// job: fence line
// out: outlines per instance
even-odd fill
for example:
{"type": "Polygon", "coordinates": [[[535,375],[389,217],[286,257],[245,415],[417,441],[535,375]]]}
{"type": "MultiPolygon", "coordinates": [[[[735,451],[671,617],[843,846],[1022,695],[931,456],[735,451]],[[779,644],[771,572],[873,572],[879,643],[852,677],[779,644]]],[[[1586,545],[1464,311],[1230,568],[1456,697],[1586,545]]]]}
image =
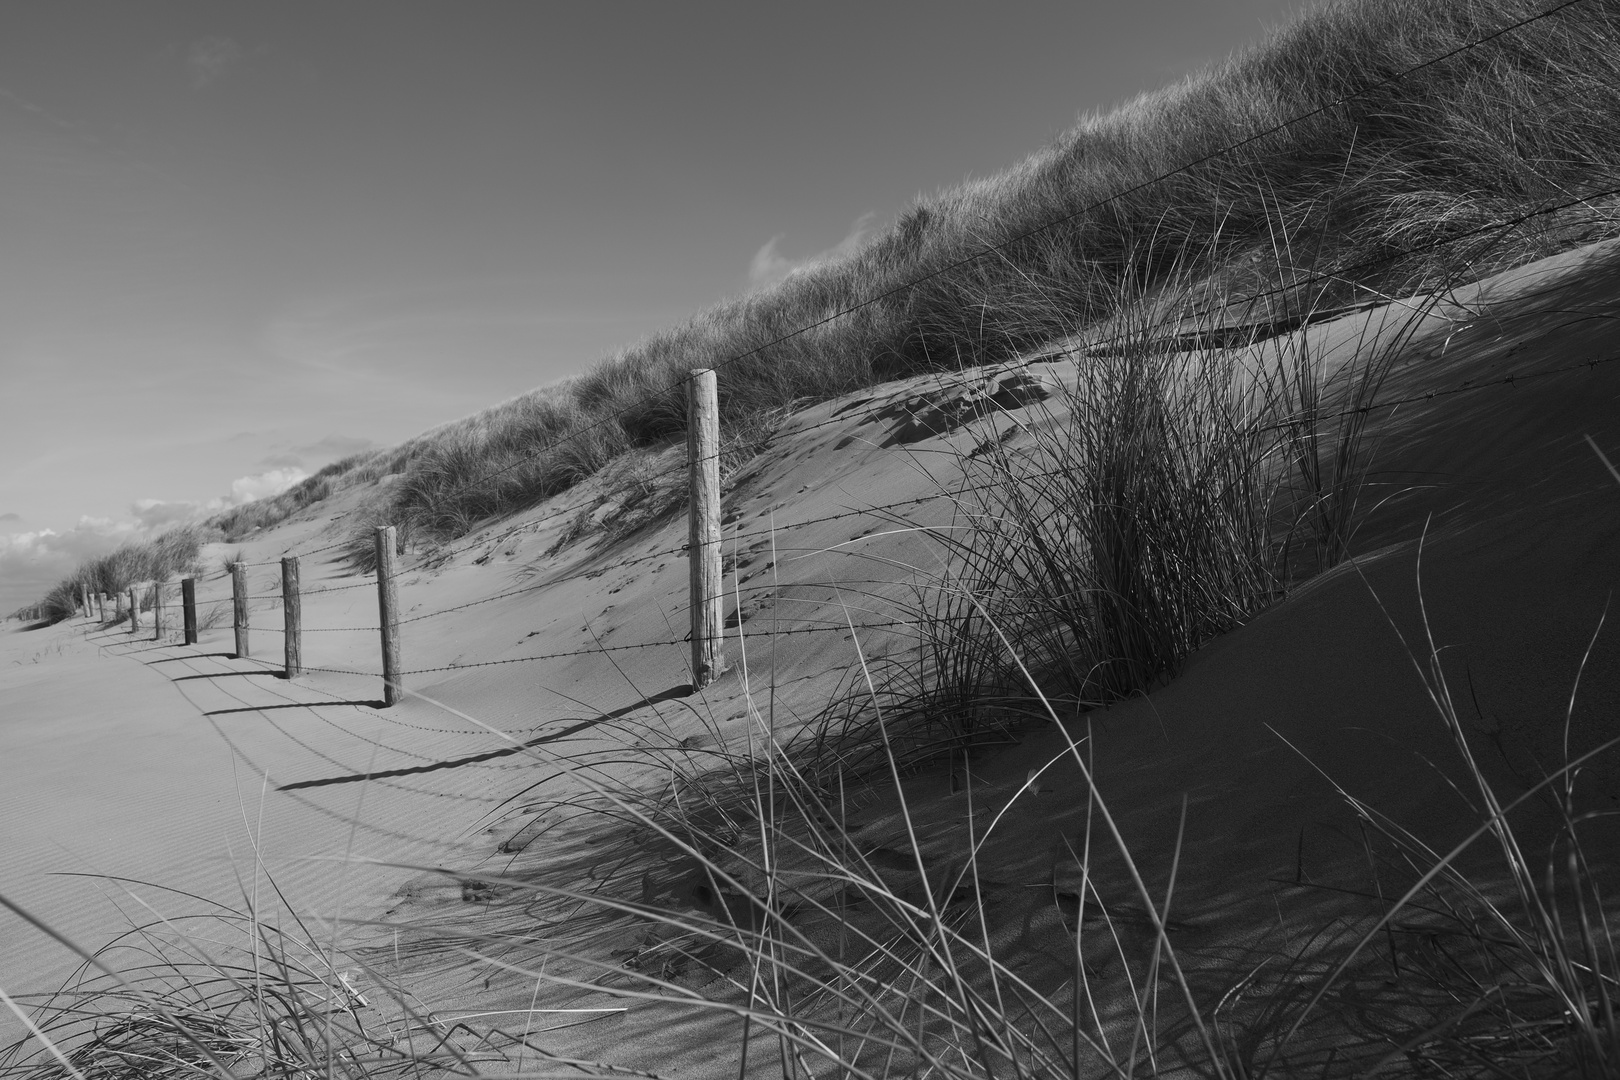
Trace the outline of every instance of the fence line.
{"type": "MultiPolygon", "coordinates": [[[[1539,370],[1483,379],[1466,379],[1456,386],[1393,398],[1319,415],[1316,420],[1340,418],[1489,389],[1509,388],[1543,378],[1583,371],[1592,371],[1620,360],[1620,355],[1608,355],[1539,370]]],[[[894,520],[903,521],[895,512],[939,499],[953,499],[975,492],[1000,488],[1001,482],[962,486],[888,503],[851,509],[813,518],[778,524],[771,529],[755,532],[737,531],[725,539],[734,546],[754,539],[769,538],[800,528],[854,518],[891,514],[894,520]]],[[[589,577],[600,576],[610,570],[677,555],[689,549],[688,544],[593,567],[561,578],[549,579],[458,605],[397,620],[401,626],[589,577]]],[[[396,671],[397,676],[435,673],[623,650],[691,644],[691,635],[681,639],[622,646],[608,646],[477,663],[396,671]]],[[[285,640],[296,641],[302,632],[348,633],[377,632],[381,627],[367,626],[337,627],[301,627],[291,635],[286,628],[263,626],[256,629],[282,634],[285,640]]],[[[736,587],[698,597],[705,604],[727,595],[744,596],[782,587],[776,582],[736,587]]],[[[179,580],[183,595],[189,582],[193,596],[183,600],[189,626],[196,612],[195,578],[179,580]]],[[[132,617],[138,621],[141,589],[133,586],[117,598],[121,603],[128,595],[132,617]]],[[[378,674],[350,669],[299,666],[301,671],[356,675],[378,674]]],[[[374,580],[310,590],[310,595],[376,585],[374,580]]],[[[914,624],[914,619],[860,626],[856,629],[881,629],[914,624]]],[[[775,633],[790,634],[830,631],[842,626],[779,630],[775,633]]],[[[244,593],[242,600],[285,600],[285,595],[244,593]]],[[[177,582],[163,581],[150,583],[154,594],[177,582]]],[[[237,596],[204,602],[218,606],[230,601],[235,607],[237,596]]],[[[822,550],[780,545],[778,552],[822,550]]],[[[1031,473],[1031,479],[1056,475],[1056,471],[1031,473]]],[[[241,625],[232,627],[246,633],[245,609],[241,625]]],[[[233,584],[242,576],[232,567],[233,584]]],[[[1289,425],[1285,422],[1259,430],[1269,430],[1289,425]]],[[[98,604],[105,604],[101,594],[95,595],[98,604]]],[[[244,574],[250,564],[240,562],[244,574]]],[[[847,414],[839,420],[849,423],[847,414]]]]}
{"type": "MultiPolygon", "coordinates": [[[[1421,71],[1488,44],[1577,5],[1584,0],[1567,0],[1500,28],[1294,116],[1070,212],[1041,223],[1004,240],[982,246],[964,256],[749,349],[715,362],[713,370],[730,366],[780,344],[1005,249],[1017,243],[1101,209],[1131,195],[1163,183],[1218,158],[1229,155],[1372,92],[1402,81],[1421,71]]],[[[1536,217],[1557,212],[1620,193],[1620,188],[1609,188],[1460,233],[1436,239],[1381,258],[1303,278],[1248,298],[1248,303],[1297,288],[1313,279],[1326,280],[1378,265],[1389,265],[1418,253],[1524,223],[1536,217]]],[[[568,435],[551,441],[511,463],[439,496],[430,511],[452,496],[471,489],[582,436],[680,386],[688,377],[683,376],[661,391],[647,395],[568,435]]],[[[345,539],[313,549],[285,554],[301,557],[349,547],[354,541],[345,539]]],[[[246,564],[255,568],[278,565],[275,561],[246,564]]],[[[1386,407],[1404,402],[1381,403],[1367,408],[1386,407]]],[[[98,598],[102,621],[106,621],[103,602],[98,598]]],[[[829,424],[842,419],[834,417],[822,423],[829,424]]],[[[361,584],[336,588],[365,587],[361,584]]],[[[1068,351],[1083,351],[1087,345],[1068,351]]]]}
{"type": "MultiPolygon", "coordinates": [[[[1404,249],[1387,256],[1327,271],[1314,272],[1293,279],[1286,285],[1262,291],[1225,305],[1240,308],[1266,298],[1296,291],[1314,284],[1330,283],[1356,271],[1392,265],[1412,256],[1490,233],[1516,228],[1536,218],[1557,213],[1598,200],[1620,195],[1620,185],[1596,190],[1562,202],[1538,208],[1513,217],[1492,222],[1404,249]]],[[[1009,360],[989,366],[1002,369],[1020,369],[1061,357],[1078,357],[1107,347],[1126,336],[1122,333],[1090,340],[1068,347],[1041,351],[1031,356],[1009,360]]],[[[572,435],[540,448],[503,468],[451,491],[440,495],[439,500],[470,490],[486,480],[533,459],[576,436],[572,435]]],[[[583,507],[569,507],[538,516],[508,530],[503,536],[517,530],[537,527],[558,518],[578,515],[583,507]]],[[[1336,318],[1380,303],[1376,300],[1322,313],[1325,318],[1305,318],[1295,331],[1330,317],[1336,318]]],[[[795,436],[825,427],[846,424],[850,421],[842,411],[812,425],[795,428],[795,436]]],[[[437,560],[450,559],[491,541],[485,538],[432,555],[437,560]]],[[[1264,332],[1264,326],[1240,325],[1232,329],[1256,331],[1255,339],[1240,347],[1251,347],[1279,334],[1264,332]]],[[[1354,413],[1409,403],[1407,399],[1359,407],[1354,413]]],[[[688,466],[683,464],[666,469],[652,475],[659,477],[670,475],[688,466]]],[[[1350,413],[1336,413],[1317,416],[1312,419],[1334,419],[1350,413]]],[[[1456,390],[1439,392],[1432,396],[1462,392],[1473,387],[1464,387],[1456,390]]],[[[319,550],[329,550],[354,541],[344,541],[319,550]]],[[[1276,428],[1287,428],[1293,421],[1283,421],[1276,428]]],[[[865,413],[863,419],[875,416],[876,410],[865,413]]],[[[670,549],[670,554],[682,553],[684,548],[670,549]]],[[[910,453],[928,452],[925,449],[912,449],[910,453]]],[[[659,556],[650,554],[642,559],[648,559],[659,556]]],[[[1224,345],[1208,347],[1230,348],[1224,345]]],[[[651,399],[642,399],[641,405],[651,399]]],[[[275,565],[270,563],[253,565],[275,565]]]]}
{"type": "MultiPolygon", "coordinates": [[[[590,647],[494,660],[406,669],[399,665],[397,651],[391,663],[384,659],[385,704],[397,702],[402,677],[468,671],[484,668],[654,648],[692,647],[694,636],[689,636],[623,645],[594,644],[590,647]],[[388,700],[390,688],[394,688],[393,701],[388,700]]],[[[1373,402],[1363,406],[1319,415],[1318,420],[1344,417],[1483,390],[1510,388],[1542,378],[1594,369],[1620,360],[1620,355],[1610,355],[1533,371],[1485,379],[1467,379],[1457,386],[1373,402]]],[[[784,524],[763,532],[737,531],[725,539],[734,545],[756,538],[768,537],[798,528],[852,518],[890,514],[895,522],[905,521],[894,512],[942,498],[953,499],[972,492],[1000,488],[1000,481],[987,484],[967,485],[876,506],[863,507],[784,524]]],[[[406,625],[509,597],[521,595],[584,578],[597,577],[612,568],[673,555],[691,548],[690,542],[682,548],[673,548],[589,569],[451,607],[398,620],[395,625],[406,625]]],[[[790,636],[835,632],[889,631],[918,626],[918,618],[771,629],[769,636],[790,636]]],[[[745,586],[739,583],[728,589],[710,592],[707,585],[691,590],[692,605],[708,605],[726,596],[742,597],[783,587],[777,582],[745,586]]],[[[269,627],[258,628],[293,639],[303,632],[377,632],[382,628],[367,626],[317,628],[300,626],[294,631],[269,627]]],[[[392,527],[377,530],[379,567],[391,562],[395,549],[392,527]]],[[[347,668],[299,665],[299,672],[377,677],[378,672],[347,668]]],[[[310,593],[376,585],[375,580],[314,591],[310,593]]],[[[247,564],[235,564],[243,568],[232,572],[233,584],[244,577],[247,564]]],[[[842,586],[877,583],[876,579],[838,582],[842,586]]],[[[1057,475],[1057,470],[1033,473],[1031,478],[1057,475]]],[[[781,546],[777,551],[823,550],[781,546]]],[[[137,589],[131,586],[129,596],[138,602],[137,589]]],[[[248,657],[244,652],[243,657],[268,666],[267,662],[248,657]]],[[[278,599],[268,594],[253,599],[278,599]]],[[[726,627],[721,625],[716,636],[722,636],[726,627]]],[[[741,627],[740,608],[735,627],[741,627]]],[[[811,583],[801,583],[800,587],[818,587],[811,583]]],[[[215,604],[227,602],[221,597],[215,604]]]]}
{"type": "MultiPolygon", "coordinates": [[[[724,610],[719,605],[726,592],[720,584],[718,468],[715,463],[714,493],[710,498],[706,481],[701,493],[688,498],[692,533],[687,545],[633,558],[564,577],[548,580],[486,598],[405,619],[399,619],[394,571],[397,536],[394,526],[379,527],[376,538],[380,614],[380,627],[307,628],[317,632],[368,632],[376,629],[382,636],[385,703],[390,705],[398,701],[399,676],[458,670],[600,652],[674,645],[678,642],[656,642],[625,646],[602,646],[595,649],[446,667],[400,670],[398,627],[510,597],[590,576],[598,576],[612,569],[685,553],[693,564],[690,601],[694,632],[681,641],[691,643],[694,685],[700,688],[723,668],[724,660],[719,648],[724,610]]],[[[796,337],[985,257],[1037,234],[1097,210],[1116,201],[1287,129],[1291,126],[1338,107],[1363,94],[1403,79],[1418,71],[1485,44],[1525,26],[1574,6],[1583,0],[1568,0],[1562,3],[1357,90],[1265,130],[1246,137],[1160,175],[1114,193],[1090,205],[1031,228],[1008,239],[986,246],[917,278],[899,284],[764,343],[716,362],[706,373],[708,394],[713,395],[715,372],[796,337]]],[[[295,571],[291,592],[285,582],[286,561],[350,546],[352,540],[344,540],[288,556],[279,562],[284,572],[283,594],[248,595],[246,584],[246,569],[278,565],[276,561],[234,564],[231,573],[233,585],[233,628],[236,638],[236,656],[249,659],[249,619],[251,601],[283,600],[286,621],[283,628],[259,627],[283,635],[288,677],[294,677],[298,671],[327,671],[346,674],[375,674],[338,669],[306,668],[301,665],[301,622],[296,618],[297,604],[289,605],[289,597],[297,597],[295,571]]],[[[1311,423],[1353,415],[1499,386],[1513,386],[1517,383],[1612,363],[1616,356],[1541,371],[1482,381],[1466,380],[1462,386],[1362,405],[1342,412],[1310,416],[1311,423]]],[[[1000,482],[934,493],[881,506],[867,507],[774,526],[763,532],[736,532],[729,539],[734,545],[757,538],[770,537],[794,529],[856,517],[868,517],[915,506],[939,498],[953,499],[974,491],[1000,487],[1000,482]]],[[[1541,215],[1558,212],[1593,200],[1620,194],[1620,187],[1590,193],[1580,198],[1426,243],[1378,260],[1370,260],[1358,266],[1388,265],[1423,251],[1506,228],[1513,228],[1541,215]]],[[[650,394],[593,423],[549,443],[528,455],[449,492],[442,493],[429,510],[441,505],[444,500],[467,491],[589,432],[637,407],[653,400],[657,394],[650,394]]],[[[699,466],[717,462],[720,452],[717,430],[709,443],[702,441],[708,434],[688,420],[689,454],[685,467],[692,471],[694,492],[698,492],[699,466]]],[[[132,586],[129,592],[130,633],[139,631],[141,602],[132,586]]],[[[193,579],[185,579],[193,584],[193,592],[186,600],[188,644],[193,643],[196,599],[193,579]]],[[[1026,362],[1031,363],[1057,355],[1077,355],[1098,346],[1095,342],[1043,354],[1026,362]]],[[[796,435],[819,427],[852,422],[843,412],[797,431],[796,435]]],[[[153,610],[156,633],[163,636],[161,583],[153,610]]],[[[677,380],[660,393],[668,393],[685,383],[690,391],[698,386],[698,378],[690,374],[677,380]]],[[[578,509],[562,510],[520,527],[530,527],[569,513],[579,513],[578,509]]],[[[371,586],[372,582],[359,583],[310,591],[314,593],[371,586]]],[[[1358,265],[1317,276],[1321,281],[1355,271],[1358,265]]],[[[689,416],[695,417],[702,411],[696,397],[689,394],[689,416]]],[[[845,627],[813,627],[800,630],[778,631],[782,633],[822,632],[845,627]]],[[[1306,420],[1286,421],[1256,430],[1280,430],[1306,420]]],[[[1309,277],[1291,282],[1285,289],[1297,290],[1309,277]]],[[[875,409],[854,422],[861,422],[875,414],[875,409]]],[[[87,594],[83,602],[88,616],[90,604],[87,594]]],[[[750,593],[767,586],[750,586],[750,593]]]]}

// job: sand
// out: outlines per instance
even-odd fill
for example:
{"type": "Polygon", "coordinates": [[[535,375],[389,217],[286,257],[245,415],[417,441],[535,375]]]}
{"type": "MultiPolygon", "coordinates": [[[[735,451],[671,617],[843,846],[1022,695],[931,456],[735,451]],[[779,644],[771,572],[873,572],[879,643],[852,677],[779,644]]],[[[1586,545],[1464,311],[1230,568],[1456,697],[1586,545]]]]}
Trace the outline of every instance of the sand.
{"type": "MultiPolygon", "coordinates": [[[[945,524],[965,453],[990,435],[962,403],[977,395],[1016,413],[1074,374],[1062,360],[963,376],[928,376],[820,404],[793,416],[727,493],[727,539],[734,575],[732,672],[699,696],[686,694],[684,519],[668,516],[616,534],[624,494],[602,479],[436,553],[411,552],[401,584],[406,669],[461,667],[407,677],[412,696],[384,710],[375,672],[375,595],[333,550],[304,560],[305,664],[316,670],[291,683],[277,676],[279,610],[257,604],[252,659],[230,657],[229,627],[214,627],[191,649],[78,622],[0,635],[0,891],[91,947],[142,915],[116,885],[60,872],[120,875],[234,902],[256,833],[269,870],[304,910],[422,927],[398,972],[443,1015],[612,1003],[445,952],[448,930],[521,928],[523,911],[495,902],[481,875],[545,881],[549,866],[577,866],[592,838],[586,825],[537,835],[538,816],[511,813],[543,775],[561,801],[583,788],[544,763],[605,752],[635,776],[637,740],[709,740],[707,716],[728,747],[746,745],[751,693],[789,727],[856,685],[855,638],[870,659],[905,650],[912,583],[938,566],[938,550],[912,526],[945,524]],[[606,525],[548,553],[581,514],[606,525]]],[[[1486,775],[1509,797],[1619,732],[1620,630],[1596,634],[1620,574],[1620,487],[1585,440],[1620,449],[1615,315],[1620,315],[1620,246],[1602,243],[1454,292],[1414,329],[1380,397],[1413,400],[1376,416],[1372,512],[1347,563],[1199,652],[1182,675],[1147,698],[1039,728],[972,764],[976,805],[1006,811],[979,855],[992,937],[1039,978],[1059,979],[1067,937],[1053,894],[1087,810],[1086,787],[1065,757],[1068,739],[1088,738],[1101,791],[1155,890],[1166,885],[1186,805],[1176,903],[1178,940],[1215,981],[1245,957],[1295,947],[1369,892],[1363,833],[1347,792],[1443,849],[1477,824],[1457,754],[1423,679],[1433,639],[1486,775]]],[[[734,1021],[683,1017],[668,1004],[636,1003],[543,1036],[557,1053],[686,1076],[736,1074],[734,1021]]],[[[350,491],[232,549],[259,564],[340,540],[359,495],[350,491]]],[[[74,959],[9,915],[0,918],[0,984],[13,994],[54,986],[74,959]]],[[[962,785],[941,768],[908,780],[908,800],[932,851],[944,857],[967,846],[962,785]]],[[[1402,315],[1399,307],[1353,313],[1309,332],[1328,356],[1402,315]]],[[[1579,795],[1596,810],[1620,802],[1613,754],[1582,772],[1579,795]]],[[[892,796],[873,796],[858,839],[874,848],[897,842],[892,796]]],[[[1542,842],[1555,822],[1545,799],[1530,800],[1526,834],[1542,842]]],[[[195,904],[145,885],[129,887],[167,912],[195,904]]],[[[229,596],[213,549],[204,599],[229,596]]],[[[274,566],[253,569],[254,593],[273,593],[274,566]]],[[[1119,878],[1109,883],[1123,909],[1135,902],[1119,878]]],[[[349,928],[354,944],[377,942],[374,930],[349,928]]]]}

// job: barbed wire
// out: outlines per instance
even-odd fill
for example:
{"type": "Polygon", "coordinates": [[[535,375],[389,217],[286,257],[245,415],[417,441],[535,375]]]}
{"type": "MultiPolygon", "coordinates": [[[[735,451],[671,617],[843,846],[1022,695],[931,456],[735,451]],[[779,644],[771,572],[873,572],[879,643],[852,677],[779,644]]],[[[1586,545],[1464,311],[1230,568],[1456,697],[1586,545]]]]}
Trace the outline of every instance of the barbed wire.
{"type": "MultiPolygon", "coordinates": [[[[1073,221],[1317,117],[1365,95],[1397,83],[1421,71],[1481,47],[1525,27],[1558,14],[1587,0],[1564,0],[1556,5],[1342,95],[1215,150],[994,243],[982,245],[971,253],[849,305],[753,347],[720,360],[710,366],[716,372],[907,291],[1057,227],[1073,221]]],[[[525,456],[439,496],[422,512],[433,513],[448,499],[472,489],[582,437],[675,390],[691,377],[683,374],[662,388],[536,449],[525,456]]]]}
{"type": "MultiPolygon", "coordinates": [[[[845,307],[754,347],[721,360],[711,366],[716,370],[727,367],[810,331],[920,285],[1036,235],[1096,211],[1115,202],[1281,132],[1293,126],[1337,108],[1361,96],[1404,79],[1420,71],[1477,48],[1572,7],[1584,0],[1568,0],[1491,32],[1448,51],[1342,95],[1329,102],[1219,148],[1207,154],[993,244],[984,245],[968,255],[845,307]]],[[[1554,213],[1620,193],[1620,187],[1590,193],[1573,200],[1447,236],[1395,253],[1316,275],[1318,281],[1330,280],[1380,265],[1388,265],[1442,245],[1454,243],[1500,229],[1516,227],[1538,216],[1554,213]]],[[[430,513],[447,499],[470,490],[592,431],[674,390],[691,376],[680,376],[663,389],[624,406],[593,423],[535,449],[532,453],[437,497],[425,510],[430,513]]],[[[774,532],[914,505],[929,498],[943,497],[945,493],[777,526],[774,532]]],[[[571,578],[556,579],[439,611],[411,617],[403,622],[414,622],[575,579],[571,578]]],[[[1338,415],[1347,415],[1479,389],[1487,383],[1363,406],[1338,415]]],[[[1307,277],[1239,301],[1240,305],[1286,291],[1294,291],[1311,280],[1307,277]]],[[[350,546],[354,541],[348,538],[317,548],[291,554],[285,557],[304,557],[350,546]]],[[[1502,384],[1511,385],[1515,379],[1530,379],[1597,364],[1573,365],[1548,371],[1507,377],[1502,384]]],[[[536,528],[547,521],[581,512],[579,507],[570,507],[525,524],[519,528],[536,528]]],[[[1075,355],[1097,347],[1096,341],[1039,355],[1042,360],[1054,355],[1075,355]]],[[[623,566],[681,553],[685,546],[622,561],[623,566]]],[[[795,434],[850,421],[841,413],[808,427],[796,430],[795,434]]],[[[654,474],[655,478],[666,476],[688,467],[686,462],[654,474]]],[[[278,560],[243,564],[255,568],[280,565],[278,560]]],[[[322,591],[369,586],[370,581],[347,586],[331,587],[322,591]]],[[[1286,420],[1265,430],[1287,428],[1296,422],[1286,420]]],[[[281,596],[251,596],[249,600],[281,600],[281,596]]],[[[738,534],[732,542],[752,537],[766,534],[738,534]]],[[[878,411],[872,409],[856,423],[863,423],[878,411]]],[[[603,573],[615,566],[596,568],[589,573],[603,573]]],[[[481,540],[461,550],[465,551],[488,541],[481,540]]]]}
{"type": "MultiPolygon", "coordinates": [[[[1538,217],[1553,214],[1599,199],[1620,195],[1620,185],[1581,195],[1564,202],[1543,207],[1509,218],[1489,223],[1375,260],[1368,260],[1348,268],[1342,268],[1329,272],[1320,272],[1295,279],[1286,289],[1293,290],[1316,283],[1328,282],[1344,274],[1381,265],[1387,265],[1445,244],[1455,243],[1491,232],[1514,228],[1538,217]]],[[[1049,349],[1032,357],[1006,363],[1003,367],[1027,367],[1040,362],[1049,362],[1053,357],[1077,356],[1108,345],[1111,339],[1106,337],[1056,350],[1049,349]]],[[[797,436],[827,426],[848,424],[857,426],[888,411],[893,406],[887,404],[879,408],[869,410],[853,421],[843,412],[812,425],[794,429],[793,434],[797,436]]],[[[572,578],[550,580],[542,585],[526,587],[434,613],[413,617],[410,621],[417,621],[450,611],[459,610],[506,596],[517,595],[535,588],[564,583],[572,578]]],[[[914,500],[806,521],[781,525],[778,529],[794,528],[912,504],[914,500]]],[[[656,552],[590,571],[594,573],[684,552],[685,545],[662,552],[656,552]]],[[[578,514],[584,507],[570,507],[514,527],[511,531],[538,527],[546,521],[578,514]]],[[[1318,416],[1311,419],[1319,420],[1339,417],[1409,402],[1404,400],[1359,407],[1347,412],[1318,416]]],[[[436,561],[442,562],[486,543],[499,542],[494,539],[482,539],[450,553],[438,553],[431,557],[436,561]]],[[[1237,301],[1233,306],[1241,307],[1267,295],[1274,295],[1283,290],[1274,289],[1237,301]]],[[[1303,420],[1286,420],[1263,430],[1279,430],[1298,425],[1303,420]]],[[[1335,319],[1364,308],[1363,304],[1333,312],[1335,319]]],[[[908,446],[908,453],[930,452],[929,448],[912,447],[908,446]]],[[[1444,394],[1463,392],[1466,388],[1444,392],[1444,394]]],[[[1128,332],[1122,332],[1113,339],[1125,338],[1128,332]]],[[[974,377],[963,374],[965,381],[973,381],[974,377]]],[[[1251,347],[1263,339],[1257,339],[1245,347],[1251,347]]],[[[910,421],[916,423],[918,418],[913,414],[910,421]]],[[[955,451],[937,450],[943,454],[955,451]]],[[[936,498],[941,496],[933,495],[926,498],[936,498]]],[[[981,416],[972,419],[985,419],[981,416]]]]}
{"type": "MultiPolygon", "coordinates": [[[[515,658],[405,670],[397,673],[399,677],[470,670],[523,663],[686,644],[690,638],[683,638],[622,645],[598,645],[591,648],[556,652],[515,658]]],[[[836,625],[801,628],[775,629],[767,632],[769,636],[801,635],[810,633],[849,632],[850,626],[842,623],[836,625]]],[[[915,619],[873,623],[854,623],[854,631],[893,629],[917,624],[915,619]]],[[[304,666],[301,671],[382,678],[381,672],[304,666]]]]}
{"type": "MultiPolygon", "coordinates": [[[[756,346],[717,361],[711,367],[717,371],[959,269],[1030,238],[1093,213],[1116,202],[1243,149],[1374,92],[1576,6],[1585,0],[1564,1],[1344,94],[1193,159],[992,244],[985,244],[968,254],[842,308],[756,346]]],[[[510,463],[439,495],[421,512],[430,513],[442,506],[444,502],[540,457],[670,393],[691,377],[684,374],[661,389],[623,406],[592,423],[548,442],[510,463]]],[[[1331,276],[1341,278],[1365,267],[1391,263],[1442,243],[1454,243],[1498,226],[1487,226],[1402,252],[1395,257],[1371,260],[1334,270],[1331,276]]],[[[287,555],[300,558],[350,546],[355,541],[346,538],[318,548],[287,555]]],[[[1299,287],[1298,281],[1245,300],[1250,304],[1264,296],[1299,287]]],[[[1616,192],[1611,191],[1563,204],[1562,209],[1616,192]]],[[[279,565],[277,560],[245,564],[255,568],[279,565]]],[[[1554,212],[1545,209],[1519,218],[1520,223],[1540,213],[1554,212]]]]}
{"type": "MultiPolygon", "coordinates": [[[[1308,424],[1315,424],[1481,390],[1509,386],[1549,376],[1587,370],[1614,363],[1620,356],[1608,356],[1536,371],[1482,379],[1466,379],[1461,385],[1372,402],[1349,408],[1299,416],[1251,429],[1256,432],[1286,430],[1308,424]]],[[[750,541],[775,537],[791,530],[860,517],[870,517],[935,501],[1002,489],[1006,480],[996,479],[979,484],[957,485],[950,488],[888,503],[850,509],[803,520],[777,523],[768,529],[752,532],[738,531],[722,541],[734,546],[750,541]]],[[[402,619],[401,626],[586,578],[601,576],[609,571],[686,553],[687,545],[683,544],[628,558],[558,578],[551,578],[468,602],[402,619]]],[[[1031,480],[1058,477],[1064,469],[1020,473],[1018,478],[1031,480]]],[[[783,546],[778,551],[797,552],[811,549],[783,546]]]]}

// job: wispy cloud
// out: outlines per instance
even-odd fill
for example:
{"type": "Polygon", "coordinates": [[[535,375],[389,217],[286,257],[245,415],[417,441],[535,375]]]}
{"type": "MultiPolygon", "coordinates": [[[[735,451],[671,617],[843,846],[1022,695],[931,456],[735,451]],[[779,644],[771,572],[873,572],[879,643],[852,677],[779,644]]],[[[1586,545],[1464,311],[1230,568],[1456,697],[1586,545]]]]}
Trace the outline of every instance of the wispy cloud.
{"type": "Polygon", "coordinates": [[[785,237],[784,233],[773,236],[754,255],[749,268],[749,285],[756,290],[778,283],[798,271],[851,254],[860,248],[872,231],[877,215],[869,210],[858,218],[847,235],[836,245],[811,256],[795,259],[782,254],[778,246],[785,237]]]}
{"type": "Polygon", "coordinates": [[[8,512],[4,513],[0,513],[0,522],[7,523],[20,523],[23,519],[21,515],[13,512],[8,512]]]}
{"type": "Polygon", "coordinates": [[[219,36],[208,36],[192,42],[186,51],[185,63],[194,88],[199,90],[219,80],[244,57],[244,50],[233,38],[219,36]]]}

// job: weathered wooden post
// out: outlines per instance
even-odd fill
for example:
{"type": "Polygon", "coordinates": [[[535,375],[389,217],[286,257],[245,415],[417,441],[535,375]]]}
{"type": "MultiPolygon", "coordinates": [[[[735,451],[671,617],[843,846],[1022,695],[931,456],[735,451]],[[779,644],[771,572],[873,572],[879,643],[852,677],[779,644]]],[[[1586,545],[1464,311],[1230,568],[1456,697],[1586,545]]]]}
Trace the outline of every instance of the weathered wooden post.
{"type": "Polygon", "coordinates": [[[184,634],[184,644],[189,645],[197,644],[198,639],[198,628],[196,606],[195,579],[188,577],[181,581],[184,634]]]}
{"type": "Polygon", "coordinates": [[[232,565],[233,621],[235,640],[235,656],[242,658],[249,657],[249,621],[247,579],[247,568],[241,561],[232,565]]]}
{"type": "Polygon", "coordinates": [[[99,622],[106,623],[106,593],[98,591],[96,594],[97,605],[99,616],[99,622]]]}
{"type": "Polygon", "coordinates": [[[161,642],[163,638],[164,628],[164,583],[156,580],[153,587],[153,605],[154,641],[161,642]]]}
{"type": "Polygon", "coordinates": [[[135,586],[131,585],[128,590],[129,614],[129,634],[135,634],[139,628],[139,604],[135,586]]]}
{"type": "Polygon", "coordinates": [[[284,619],[284,642],[285,676],[289,681],[301,675],[301,606],[299,572],[299,561],[297,557],[285,557],[281,560],[282,578],[282,595],[284,619]]]}
{"type": "Polygon", "coordinates": [[[711,684],[725,669],[722,644],[724,609],[721,548],[721,497],[719,455],[719,421],[716,373],[711,369],[693,369],[687,387],[688,420],[687,441],[689,471],[689,543],[692,668],[694,690],[711,684]]]}
{"type": "Polygon", "coordinates": [[[401,696],[399,623],[397,585],[395,578],[397,568],[396,529],[392,526],[378,526],[375,532],[375,551],[378,591],[385,707],[397,703],[401,696]]]}

